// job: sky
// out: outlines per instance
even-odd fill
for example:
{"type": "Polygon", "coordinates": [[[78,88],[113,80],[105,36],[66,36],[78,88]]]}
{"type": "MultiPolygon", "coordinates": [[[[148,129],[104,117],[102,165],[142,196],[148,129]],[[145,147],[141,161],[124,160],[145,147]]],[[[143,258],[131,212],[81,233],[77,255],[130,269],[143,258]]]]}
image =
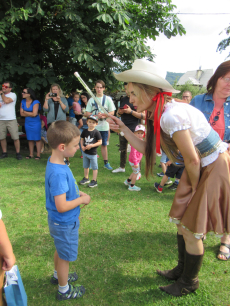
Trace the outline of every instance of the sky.
{"type": "Polygon", "coordinates": [[[212,15],[177,15],[186,31],[186,35],[173,37],[169,40],[162,34],[154,41],[149,39],[148,44],[151,48],[152,52],[156,54],[155,63],[163,68],[164,70],[172,72],[184,72],[192,70],[197,70],[201,65],[201,69],[216,69],[218,65],[224,61],[230,52],[230,47],[222,53],[216,52],[218,44],[221,40],[227,37],[224,31],[230,24],[230,0],[172,0],[172,3],[178,7],[173,12],[180,13],[229,13],[225,15],[218,14],[212,15]]]}

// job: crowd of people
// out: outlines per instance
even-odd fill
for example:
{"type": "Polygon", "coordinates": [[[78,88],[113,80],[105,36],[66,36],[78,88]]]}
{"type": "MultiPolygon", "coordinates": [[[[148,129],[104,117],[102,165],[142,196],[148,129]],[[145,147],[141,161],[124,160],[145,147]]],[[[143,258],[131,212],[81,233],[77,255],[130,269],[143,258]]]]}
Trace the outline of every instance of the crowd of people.
{"type": "MultiPolygon", "coordinates": [[[[198,289],[199,285],[198,275],[201,268],[204,254],[203,240],[208,232],[212,232],[221,237],[221,244],[217,259],[224,261],[230,259],[230,190],[230,158],[229,154],[230,132],[230,61],[226,61],[219,66],[207,84],[207,94],[199,95],[192,99],[191,92],[185,91],[182,96],[183,100],[173,99],[172,94],[178,92],[166,80],[161,70],[153,63],[142,60],[135,60],[132,69],[114,75],[116,79],[125,83],[126,96],[121,99],[116,116],[114,116],[116,108],[111,98],[104,94],[105,84],[101,79],[95,82],[96,97],[100,104],[84,92],[80,94],[73,90],[70,97],[66,100],[59,85],[54,83],[45,97],[43,111],[47,113],[47,121],[40,116],[41,105],[30,88],[23,89],[20,115],[25,118],[25,126],[29,149],[28,159],[33,158],[34,142],[37,149],[36,159],[40,159],[41,145],[47,142],[53,151],[47,165],[45,180],[46,200],[49,229],[55,245],[54,262],[54,273],[51,278],[51,283],[58,285],[57,300],[63,300],[81,297],[85,292],[84,287],[70,285],[78,279],[76,273],[69,274],[69,262],[77,259],[80,205],[89,205],[90,196],[80,191],[69,168],[69,158],[73,156],[80,145],[83,160],[84,176],[80,184],[96,188],[98,170],[97,149],[100,145],[105,168],[115,173],[124,172],[127,160],[127,147],[129,142],[132,148],[128,159],[133,173],[124,182],[130,191],[141,191],[135,184],[140,172],[142,155],[146,160],[145,176],[152,175],[157,153],[162,155],[161,162],[162,172],[157,174],[162,177],[160,184],[154,183],[155,190],[160,193],[171,178],[177,177],[171,189],[176,191],[169,215],[171,220],[177,227],[178,264],[173,269],[164,271],[157,270],[157,274],[176,282],[159,288],[168,294],[176,296],[186,295],[198,289]],[[109,162],[107,149],[110,129],[119,134],[120,166],[114,170],[109,162]],[[90,167],[94,171],[91,182],[88,175],[90,167]],[[146,118],[146,127],[141,123],[146,118]],[[48,128],[47,135],[41,133],[48,128]],[[69,121],[65,119],[69,112],[69,121]],[[100,103],[106,111],[101,108],[100,103]]],[[[8,129],[15,144],[17,159],[21,159],[19,140],[16,131],[17,125],[15,115],[16,96],[11,92],[12,84],[6,80],[2,86],[0,105],[0,133],[3,159],[7,157],[6,134],[8,129]]],[[[11,260],[7,262],[3,254],[3,267],[8,270],[15,259],[6,232],[5,239],[11,260]]],[[[5,232],[4,225],[0,220],[0,227],[5,232]]]]}

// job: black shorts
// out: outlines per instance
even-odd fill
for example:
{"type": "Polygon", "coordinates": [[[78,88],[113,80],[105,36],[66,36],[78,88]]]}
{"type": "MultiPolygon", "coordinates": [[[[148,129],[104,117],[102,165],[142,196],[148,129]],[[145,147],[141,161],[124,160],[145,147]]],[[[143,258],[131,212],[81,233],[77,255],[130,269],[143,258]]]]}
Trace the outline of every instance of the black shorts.
{"type": "Polygon", "coordinates": [[[180,179],[182,174],[185,167],[184,166],[180,167],[182,166],[177,166],[173,164],[172,163],[169,167],[168,165],[165,175],[171,178],[177,177],[175,178],[180,179]]]}

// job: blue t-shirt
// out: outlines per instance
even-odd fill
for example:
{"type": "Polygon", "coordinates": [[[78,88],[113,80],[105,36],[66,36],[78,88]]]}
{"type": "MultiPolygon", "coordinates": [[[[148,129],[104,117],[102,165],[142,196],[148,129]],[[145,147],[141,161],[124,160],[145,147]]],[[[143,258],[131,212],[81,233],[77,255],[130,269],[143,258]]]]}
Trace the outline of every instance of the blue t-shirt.
{"type": "Polygon", "coordinates": [[[49,218],[54,221],[65,224],[70,224],[76,221],[80,214],[80,206],[78,206],[72,210],[61,213],[57,211],[54,199],[54,196],[60,195],[66,193],[66,201],[70,201],[80,197],[79,189],[74,177],[69,167],[66,165],[55,164],[50,162],[50,157],[49,157],[46,168],[45,181],[46,204],[46,208],[48,212],[49,218]]]}

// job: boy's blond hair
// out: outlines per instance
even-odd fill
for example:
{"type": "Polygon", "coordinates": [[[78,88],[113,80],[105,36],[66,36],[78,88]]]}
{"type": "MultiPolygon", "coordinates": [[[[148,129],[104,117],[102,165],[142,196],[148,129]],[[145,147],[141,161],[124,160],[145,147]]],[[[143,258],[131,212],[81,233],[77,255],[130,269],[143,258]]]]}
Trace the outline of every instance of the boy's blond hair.
{"type": "Polygon", "coordinates": [[[53,122],[50,126],[47,132],[47,135],[48,143],[52,149],[57,149],[58,145],[63,144],[67,145],[75,138],[79,136],[80,136],[80,132],[78,128],[73,124],[67,121],[61,120],[59,121],[53,122]]]}

